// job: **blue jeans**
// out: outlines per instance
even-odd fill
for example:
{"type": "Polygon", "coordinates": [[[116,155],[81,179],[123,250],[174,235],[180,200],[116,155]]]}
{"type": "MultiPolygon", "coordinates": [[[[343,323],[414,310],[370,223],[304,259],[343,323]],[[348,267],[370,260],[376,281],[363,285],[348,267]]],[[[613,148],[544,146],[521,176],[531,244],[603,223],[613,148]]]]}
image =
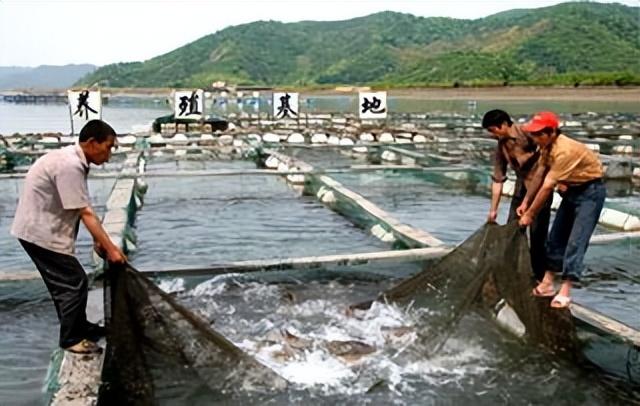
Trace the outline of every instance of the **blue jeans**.
{"type": "Polygon", "coordinates": [[[547,266],[548,270],[562,273],[563,280],[579,281],[583,268],[583,262],[590,238],[597,224],[606,196],[606,188],[600,179],[581,186],[571,187],[563,194],[563,199],[555,217],[547,242],[547,266]]]}

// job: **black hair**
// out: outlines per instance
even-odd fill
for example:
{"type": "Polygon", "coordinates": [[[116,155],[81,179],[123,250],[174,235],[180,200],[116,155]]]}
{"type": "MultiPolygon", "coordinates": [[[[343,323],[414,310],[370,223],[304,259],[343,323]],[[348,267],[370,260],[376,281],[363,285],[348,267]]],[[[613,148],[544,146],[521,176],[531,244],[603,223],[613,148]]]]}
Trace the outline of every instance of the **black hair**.
{"type": "Polygon", "coordinates": [[[488,111],[484,116],[482,120],[482,127],[486,129],[493,126],[499,127],[506,122],[510,127],[513,123],[509,114],[502,110],[498,109],[493,109],[495,110],[488,111]]]}
{"type": "Polygon", "coordinates": [[[80,132],[79,137],[79,141],[82,142],[88,141],[92,137],[96,142],[101,143],[105,142],[109,136],[116,136],[115,130],[108,124],[101,120],[95,119],[86,123],[80,132]]]}

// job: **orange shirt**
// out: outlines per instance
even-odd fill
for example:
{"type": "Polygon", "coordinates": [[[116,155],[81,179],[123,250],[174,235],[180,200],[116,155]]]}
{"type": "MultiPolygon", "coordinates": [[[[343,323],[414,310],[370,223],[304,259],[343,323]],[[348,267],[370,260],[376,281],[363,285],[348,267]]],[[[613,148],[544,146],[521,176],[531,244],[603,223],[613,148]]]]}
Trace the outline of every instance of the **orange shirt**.
{"type": "Polygon", "coordinates": [[[603,177],[603,171],[601,163],[597,156],[582,143],[560,134],[550,147],[548,158],[549,171],[547,175],[549,178],[561,183],[569,185],[575,185],[603,177]]]}

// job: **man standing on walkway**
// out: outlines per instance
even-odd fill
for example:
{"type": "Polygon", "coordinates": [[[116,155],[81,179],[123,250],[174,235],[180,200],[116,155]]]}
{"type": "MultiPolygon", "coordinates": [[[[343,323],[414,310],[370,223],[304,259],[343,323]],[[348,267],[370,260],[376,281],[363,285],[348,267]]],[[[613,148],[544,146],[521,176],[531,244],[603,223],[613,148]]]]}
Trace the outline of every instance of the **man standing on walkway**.
{"type": "Polygon", "coordinates": [[[28,171],[12,225],[11,234],[17,238],[38,269],[52,297],[60,323],[59,346],[74,353],[98,353],[103,350],[95,343],[104,333],[104,328],[88,322],[86,316],[86,307],[88,295],[88,279],[82,266],[74,255],[80,219],[94,239],[94,245],[99,254],[104,255],[109,262],[122,264],[127,260],[120,248],[113,243],[104,229],[91,206],[87,182],[89,164],[100,165],[108,161],[116,141],[116,134],[112,127],[100,120],[92,120],[87,123],[80,132],[78,144],[50,152],[39,158],[28,171]]]}
{"type": "Polygon", "coordinates": [[[579,281],[583,268],[583,260],[592,234],[598,222],[606,196],[606,189],[603,182],[603,167],[597,156],[583,144],[560,133],[558,116],[551,112],[539,112],[523,128],[543,150],[542,161],[549,170],[530,207],[525,207],[519,225],[526,226],[532,223],[538,214],[542,205],[553,193],[555,187],[562,196],[562,201],[556,213],[547,244],[547,267],[544,277],[532,293],[537,296],[553,296],[551,307],[564,308],[570,305],[571,301],[570,291],[573,283],[579,281]],[[560,289],[556,295],[554,284],[555,273],[560,273],[562,281],[560,289]]]}
{"type": "MultiPolygon", "coordinates": [[[[539,149],[533,140],[526,135],[518,125],[513,123],[511,117],[505,111],[496,109],[488,112],[483,117],[482,126],[490,132],[498,141],[495,151],[494,162],[491,204],[488,218],[488,222],[495,222],[502,193],[504,183],[507,179],[507,166],[511,167],[516,175],[514,194],[512,198],[509,212],[508,221],[515,219],[518,208],[528,206],[533,199],[535,191],[539,189],[545,174],[545,168],[539,164],[539,149]]],[[[547,237],[552,199],[550,197],[544,204],[535,220],[530,226],[530,250],[532,266],[535,279],[539,281],[543,280],[545,269],[545,243],[547,237]]]]}

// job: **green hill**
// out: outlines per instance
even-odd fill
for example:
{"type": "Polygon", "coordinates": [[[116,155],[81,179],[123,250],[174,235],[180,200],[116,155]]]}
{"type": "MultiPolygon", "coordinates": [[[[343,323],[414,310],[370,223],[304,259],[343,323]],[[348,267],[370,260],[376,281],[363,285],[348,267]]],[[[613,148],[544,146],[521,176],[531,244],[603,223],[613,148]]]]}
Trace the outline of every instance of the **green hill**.
{"type": "Polygon", "coordinates": [[[640,84],[640,8],[621,5],[578,2],[527,10],[512,10],[476,20],[461,20],[446,18],[424,18],[402,13],[384,12],[344,21],[283,23],[272,21],[262,21],[227,28],[148,61],[107,65],[82,79],[79,84],[89,85],[96,82],[109,87],[177,87],[206,86],[218,80],[239,84],[282,86],[319,86],[343,84],[363,84],[394,87],[398,86],[522,84],[640,84]]]}

